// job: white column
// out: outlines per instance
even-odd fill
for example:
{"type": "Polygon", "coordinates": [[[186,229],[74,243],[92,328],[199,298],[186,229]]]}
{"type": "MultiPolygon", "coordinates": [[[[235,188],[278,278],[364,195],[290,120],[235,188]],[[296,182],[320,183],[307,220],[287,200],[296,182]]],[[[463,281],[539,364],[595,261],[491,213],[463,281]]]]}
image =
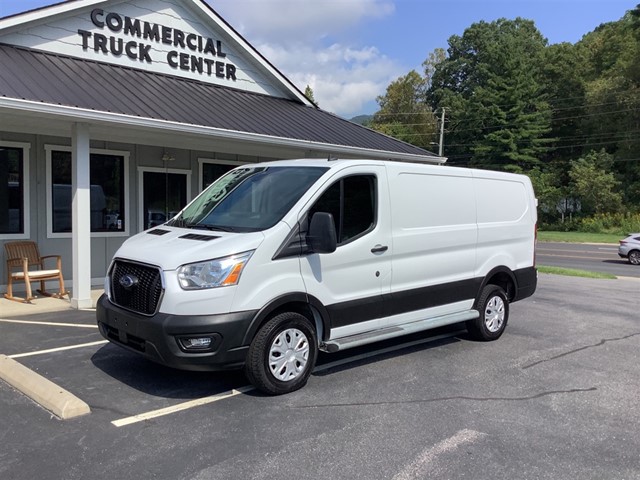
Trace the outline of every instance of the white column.
{"type": "Polygon", "coordinates": [[[72,246],[73,276],[71,306],[78,309],[92,307],[91,288],[91,254],[90,209],[90,143],[89,128],[87,124],[75,123],[72,129],[72,190],[73,194],[72,205],[72,246]]]}

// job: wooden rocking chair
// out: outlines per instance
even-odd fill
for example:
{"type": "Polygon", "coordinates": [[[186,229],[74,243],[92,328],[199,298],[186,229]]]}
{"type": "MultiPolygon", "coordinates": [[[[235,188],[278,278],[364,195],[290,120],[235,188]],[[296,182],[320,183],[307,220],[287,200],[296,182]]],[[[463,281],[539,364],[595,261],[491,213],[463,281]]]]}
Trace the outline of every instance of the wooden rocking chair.
{"type": "Polygon", "coordinates": [[[7,292],[4,296],[8,299],[25,303],[29,303],[35,298],[32,293],[31,281],[40,281],[40,288],[38,292],[43,295],[57,298],[61,298],[70,292],[65,291],[62,270],[61,256],[57,255],[40,256],[39,250],[36,242],[30,241],[5,242],[5,249],[7,261],[7,269],[8,279],[7,292]],[[26,298],[13,297],[13,281],[24,281],[26,288],[26,298]],[[45,285],[45,280],[50,280],[53,279],[59,279],[59,293],[53,294],[46,292],[45,285]],[[55,258],[57,263],[56,269],[45,269],[45,259],[55,258]]]}

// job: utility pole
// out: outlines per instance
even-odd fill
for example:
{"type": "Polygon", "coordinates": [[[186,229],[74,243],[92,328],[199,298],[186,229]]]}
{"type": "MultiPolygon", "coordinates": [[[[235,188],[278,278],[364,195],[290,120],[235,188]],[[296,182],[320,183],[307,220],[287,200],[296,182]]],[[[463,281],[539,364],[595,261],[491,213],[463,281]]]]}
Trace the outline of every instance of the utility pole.
{"type": "Polygon", "coordinates": [[[440,130],[439,151],[439,156],[441,157],[443,156],[444,140],[444,133],[445,113],[445,109],[443,106],[442,111],[440,130]]]}

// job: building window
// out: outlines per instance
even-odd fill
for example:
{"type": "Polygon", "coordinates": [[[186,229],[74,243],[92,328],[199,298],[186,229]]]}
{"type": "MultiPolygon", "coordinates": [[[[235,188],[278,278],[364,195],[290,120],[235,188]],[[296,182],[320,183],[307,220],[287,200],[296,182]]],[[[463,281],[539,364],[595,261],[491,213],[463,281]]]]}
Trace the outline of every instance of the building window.
{"type": "Polygon", "coordinates": [[[27,214],[28,210],[27,184],[28,174],[28,155],[29,145],[9,142],[2,142],[0,146],[0,236],[4,238],[28,238],[27,214]]]}
{"type": "Polygon", "coordinates": [[[204,190],[216,180],[229,171],[238,166],[243,164],[243,162],[231,160],[214,160],[199,158],[200,170],[200,177],[201,181],[200,186],[200,191],[204,190]]]}
{"type": "Polygon", "coordinates": [[[203,165],[203,182],[202,186],[203,190],[211,184],[220,177],[235,167],[235,165],[223,164],[208,163],[203,165]]]}
{"type": "MultiPolygon", "coordinates": [[[[127,233],[126,196],[126,187],[127,153],[92,150],[90,154],[90,222],[91,232],[127,233]]],[[[47,149],[50,156],[49,189],[48,193],[51,215],[50,232],[54,234],[67,233],[72,232],[72,155],[69,149],[47,149]]]]}

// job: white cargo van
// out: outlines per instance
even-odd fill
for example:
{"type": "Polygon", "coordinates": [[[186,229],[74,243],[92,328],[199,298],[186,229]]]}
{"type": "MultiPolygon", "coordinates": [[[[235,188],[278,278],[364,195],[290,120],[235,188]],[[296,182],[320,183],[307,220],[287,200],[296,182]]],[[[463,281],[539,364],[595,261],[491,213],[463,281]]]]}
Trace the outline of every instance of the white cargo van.
{"type": "Polygon", "coordinates": [[[534,294],[537,281],[535,266],[536,202],[529,178],[519,175],[439,166],[363,160],[295,160],[248,165],[234,169],[215,182],[169,222],[132,237],[116,252],[105,282],[105,293],[98,302],[97,319],[103,337],[162,364],[184,369],[203,370],[243,368],[254,386],[273,395],[289,392],[304,386],[312,370],[319,350],[333,352],[376,341],[463,321],[472,335],[483,340],[495,340],[503,333],[509,316],[509,304],[534,294]]]}

